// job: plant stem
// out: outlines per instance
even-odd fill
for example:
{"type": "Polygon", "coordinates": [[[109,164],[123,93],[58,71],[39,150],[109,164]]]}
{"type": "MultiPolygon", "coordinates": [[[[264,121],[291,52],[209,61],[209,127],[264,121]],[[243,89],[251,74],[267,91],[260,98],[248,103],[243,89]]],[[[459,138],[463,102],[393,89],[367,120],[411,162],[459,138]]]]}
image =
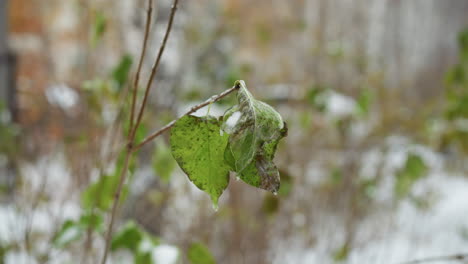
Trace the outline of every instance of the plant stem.
{"type": "Polygon", "coordinates": [[[113,205],[112,208],[110,221],[108,227],[107,234],[106,232],[105,249],[104,254],[102,258],[101,264],[105,264],[107,259],[107,256],[109,251],[112,238],[112,234],[113,226],[115,221],[115,217],[119,202],[124,183],[125,183],[126,176],[130,159],[133,152],[132,152],[131,148],[127,148],[127,150],[125,153],[124,165],[120,174],[120,180],[116,191],[114,195],[113,205]]]}
{"type": "Polygon", "coordinates": [[[144,36],[142,51],[141,52],[138,65],[137,70],[134,81],[133,86],[132,102],[131,107],[130,124],[130,128],[132,128],[134,123],[135,107],[138,87],[140,75],[144,57],[145,56],[148,39],[150,26],[151,24],[152,16],[153,4],[153,0],[148,0],[148,5],[146,21],[144,36]]]}
{"type": "Polygon", "coordinates": [[[165,34],[160,47],[155,61],[152,67],[151,73],[147,83],[146,82],[146,87],[145,92],[140,109],[136,122],[131,131],[130,137],[133,141],[135,134],[141,122],[144,111],[147,101],[151,87],[151,85],[158,69],[168,38],[169,37],[175,15],[176,9],[177,11],[178,0],[174,0],[171,10],[171,12],[167,26],[165,34]]]}
{"type": "MultiPolygon", "coordinates": [[[[152,82],[155,76],[170,33],[177,8],[178,0],[174,0],[171,10],[170,16],[164,37],[162,42],[156,59],[153,65],[150,77],[146,84],[146,88],[141,107],[140,106],[138,118],[133,125],[133,116],[131,118],[130,123],[129,134],[127,142],[124,161],[124,165],[120,174],[118,187],[115,193],[109,222],[105,240],[105,247],[103,256],[101,260],[101,264],[106,264],[108,253],[109,252],[112,239],[112,233],[117,211],[120,201],[121,193],[127,177],[127,173],[129,162],[133,153],[133,143],[135,138],[135,134],[141,122],[141,121],[148,97],[152,82]]],[[[132,110],[131,116],[134,115],[134,111],[136,102],[136,97],[138,86],[137,84],[139,77],[142,62],[144,55],[144,51],[142,51],[142,55],[140,61],[137,71],[135,82],[133,89],[132,110]]],[[[143,43],[143,50],[146,49],[149,32],[149,26],[151,18],[152,8],[152,0],[149,0],[149,6],[146,24],[145,35],[143,43]]]]}
{"type": "Polygon", "coordinates": [[[156,131],[151,134],[142,141],[142,142],[135,145],[134,150],[139,150],[142,146],[151,141],[163,133],[171,128],[178,120],[187,115],[191,114],[204,107],[218,101],[226,96],[239,89],[241,87],[237,85],[236,85],[220,94],[213,96],[202,103],[199,104],[194,106],[180,117],[174,120],[173,120],[163,127],[156,131]]]}

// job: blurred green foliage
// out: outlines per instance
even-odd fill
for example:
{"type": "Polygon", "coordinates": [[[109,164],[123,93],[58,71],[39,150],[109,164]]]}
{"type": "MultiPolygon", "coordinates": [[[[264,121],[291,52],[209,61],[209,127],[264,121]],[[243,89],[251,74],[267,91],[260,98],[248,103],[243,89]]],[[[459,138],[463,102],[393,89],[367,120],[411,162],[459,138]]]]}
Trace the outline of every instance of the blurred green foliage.
{"type": "Polygon", "coordinates": [[[159,238],[157,238],[144,231],[144,229],[132,221],[128,221],[115,235],[114,234],[111,245],[111,250],[114,251],[121,249],[127,250],[131,252],[133,256],[135,264],[151,264],[155,263],[152,253],[152,249],[160,244],[159,238]]]}
{"type": "Polygon", "coordinates": [[[59,248],[63,248],[78,240],[82,238],[89,228],[98,232],[103,232],[103,219],[101,215],[97,214],[89,213],[81,216],[79,220],[67,220],[63,223],[61,227],[55,235],[52,242],[55,247],[59,248]]]}
{"type": "Polygon", "coordinates": [[[19,129],[15,124],[11,122],[10,114],[6,108],[6,104],[0,100],[0,155],[3,154],[8,157],[14,155],[18,150],[18,143],[16,139],[19,134],[19,129]]]}
{"type": "Polygon", "coordinates": [[[360,92],[358,97],[357,100],[357,106],[358,114],[361,116],[365,116],[369,113],[373,100],[373,96],[374,96],[370,88],[363,88],[360,92]]]}
{"type": "Polygon", "coordinates": [[[459,50],[459,61],[452,69],[447,72],[446,79],[446,99],[445,116],[449,123],[442,137],[442,146],[451,145],[465,153],[468,153],[468,73],[468,28],[460,33],[458,38],[459,50]]]}
{"type": "Polygon", "coordinates": [[[122,88],[127,82],[132,63],[132,57],[127,54],[123,56],[122,57],[119,63],[112,71],[112,79],[116,81],[119,93],[122,89],[122,88]]]}
{"type": "Polygon", "coordinates": [[[316,110],[320,112],[322,112],[326,111],[326,98],[327,100],[326,93],[328,89],[328,88],[325,87],[321,85],[313,85],[313,86],[309,88],[305,96],[306,101],[316,110]]]}
{"type": "Polygon", "coordinates": [[[190,245],[190,246],[187,253],[187,256],[191,264],[215,264],[216,262],[213,256],[207,247],[203,244],[199,242],[195,242],[190,245]]]}
{"type": "Polygon", "coordinates": [[[105,33],[107,25],[107,20],[105,16],[102,11],[97,11],[95,14],[91,32],[91,44],[94,48],[100,40],[104,33],[105,33]]]}
{"type": "Polygon", "coordinates": [[[336,262],[340,262],[344,261],[348,258],[350,250],[350,248],[348,244],[346,243],[341,246],[341,247],[334,251],[333,256],[333,260],[336,262]]]}
{"type": "Polygon", "coordinates": [[[413,185],[420,179],[426,175],[428,171],[428,168],[423,159],[418,155],[413,153],[409,153],[406,160],[404,167],[396,173],[396,181],[394,189],[395,193],[398,198],[403,198],[409,194],[413,185]]]}
{"type": "Polygon", "coordinates": [[[153,158],[152,162],[153,168],[156,173],[164,182],[168,182],[173,171],[175,169],[176,163],[171,153],[170,147],[162,140],[156,140],[156,144],[155,151],[153,155],[153,158]]]}

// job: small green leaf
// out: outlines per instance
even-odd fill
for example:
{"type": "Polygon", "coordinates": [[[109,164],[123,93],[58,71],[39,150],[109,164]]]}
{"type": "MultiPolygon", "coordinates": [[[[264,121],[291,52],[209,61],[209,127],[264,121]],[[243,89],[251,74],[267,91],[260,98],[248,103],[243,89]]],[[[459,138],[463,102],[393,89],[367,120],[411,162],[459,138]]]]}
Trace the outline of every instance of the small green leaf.
{"type": "Polygon", "coordinates": [[[65,247],[71,243],[80,239],[84,234],[88,228],[91,228],[92,230],[101,231],[103,227],[103,219],[101,215],[91,213],[87,213],[82,215],[78,221],[72,220],[67,220],[63,223],[61,227],[54,237],[52,242],[55,247],[61,248],[65,247]]]}
{"type": "Polygon", "coordinates": [[[111,245],[111,249],[114,250],[120,249],[122,248],[127,249],[133,252],[136,252],[138,248],[140,243],[144,237],[144,233],[140,229],[133,221],[130,221],[124,225],[121,230],[118,231],[113,237],[111,245]]]}
{"type": "Polygon", "coordinates": [[[135,253],[134,259],[134,263],[137,264],[154,264],[153,256],[152,256],[151,252],[141,252],[139,251],[135,253]]]}
{"type": "Polygon", "coordinates": [[[99,41],[104,33],[106,29],[106,25],[107,23],[106,18],[104,15],[101,11],[98,11],[95,16],[92,31],[91,44],[94,48],[99,41]]]}
{"type": "Polygon", "coordinates": [[[421,157],[418,155],[412,153],[408,155],[408,156],[405,164],[403,168],[397,172],[396,177],[395,192],[398,197],[401,198],[408,195],[414,183],[421,178],[424,177],[428,170],[428,168],[421,157]]]}
{"type": "Polygon", "coordinates": [[[171,131],[170,139],[172,154],[174,158],[182,169],[196,186],[210,195],[214,205],[217,205],[218,198],[227,187],[229,182],[229,167],[224,160],[223,154],[228,142],[228,135],[222,133],[220,123],[216,118],[209,116],[204,117],[184,116],[176,122],[171,131]]]}
{"type": "Polygon", "coordinates": [[[360,93],[358,98],[357,101],[357,110],[359,115],[363,116],[367,115],[369,112],[373,98],[373,95],[370,89],[366,88],[364,88],[360,93]]]}
{"type": "Polygon", "coordinates": [[[101,214],[93,213],[87,213],[83,215],[82,215],[79,220],[79,224],[85,228],[90,228],[97,231],[102,231],[103,229],[103,225],[104,223],[103,218],[101,214]]]}
{"type": "Polygon", "coordinates": [[[322,85],[314,85],[306,92],[305,96],[305,100],[318,111],[323,113],[326,109],[327,101],[326,103],[327,98],[326,93],[325,93],[327,89],[326,88],[321,86],[322,85]]]}
{"type": "Polygon", "coordinates": [[[171,154],[171,150],[164,141],[156,141],[156,148],[155,152],[153,156],[153,168],[156,173],[163,181],[168,182],[173,171],[175,167],[176,163],[174,159],[171,154]]]}
{"type": "MultiPolygon", "coordinates": [[[[120,174],[118,172],[122,169],[120,165],[118,165],[114,175],[105,175],[101,176],[97,182],[91,184],[83,191],[81,195],[81,199],[82,205],[84,209],[91,209],[95,207],[104,211],[109,210],[114,198],[114,196],[118,183],[120,174]]],[[[128,187],[129,186],[125,185],[122,192],[121,200],[125,200],[128,193],[128,187]]]]}
{"type": "Polygon", "coordinates": [[[348,244],[346,243],[345,243],[338,249],[333,253],[333,258],[335,262],[340,262],[345,261],[348,257],[350,252],[350,248],[348,244]]]}
{"type": "Polygon", "coordinates": [[[131,66],[132,64],[132,58],[131,56],[127,54],[122,57],[118,65],[113,69],[112,73],[112,77],[117,84],[119,89],[119,90],[126,84],[131,66]]]}
{"type": "Polygon", "coordinates": [[[188,258],[191,264],[215,264],[216,262],[214,258],[206,246],[200,243],[192,243],[189,249],[188,250],[188,258]]]}
{"type": "Polygon", "coordinates": [[[80,239],[83,235],[83,228],[76,222],[72,220],[68,220],[64,222],[62,226],[58,232],[54,237],[53,241],[51,242],[53,243],[54,247],[61,248],[65,247],[71,243],[80,239]]]}

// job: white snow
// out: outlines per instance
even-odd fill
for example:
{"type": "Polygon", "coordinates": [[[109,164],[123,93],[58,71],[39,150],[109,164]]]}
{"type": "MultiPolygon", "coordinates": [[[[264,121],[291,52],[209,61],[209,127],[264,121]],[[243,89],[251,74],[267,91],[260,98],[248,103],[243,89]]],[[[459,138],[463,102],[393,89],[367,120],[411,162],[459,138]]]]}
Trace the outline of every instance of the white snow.
{"type": "Polygon", "coordinates": [[[153,249],[152,256],[155,263],[162,264],[175,264],[177,261],[179,256],[179,252],[177,248],[171,245],[164,244],[158,246],[153,249]]]}

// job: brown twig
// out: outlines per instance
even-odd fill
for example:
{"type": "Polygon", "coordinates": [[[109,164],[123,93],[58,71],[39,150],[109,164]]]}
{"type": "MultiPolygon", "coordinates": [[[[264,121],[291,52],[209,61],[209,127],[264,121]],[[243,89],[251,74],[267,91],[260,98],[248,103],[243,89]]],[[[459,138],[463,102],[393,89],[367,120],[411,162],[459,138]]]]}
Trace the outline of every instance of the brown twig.
{"type": "Polygon", "coordinates": [[[194,106],[180,117],[172,121],[163,127],[158,130],[154,132],[143,140],[142,142],[137,144],[134,148],[134,150],[137,150],[147,143],[151,141],[172,127],[175,123],[176,122],[184,116],[191,114],[204,107],[210,104],[218,101],[236,90],[240,88],[240,87],[236,85],[220,94],[213,96],[202,103],[199,104],[194,106]]]}
{"type": "MultiPolygon", "coordinates": [[[[153,4],[153,0],[148,0],[148,5],[146,21],[144,37],[142,50],[140,56],[138,65],[133,85],[132,104],[131,104],[130,127],[131,128],[133,127],[134,121],[135,109],[137,93],[140,75],[144,57],[146,52],[146,50],[149,34],[150,27],[152,19],[153,4]]],[[[129,133],[130,137],[131,133],[129,133]]]]}
{"type": "MultiPolygon", "coordinates": [[[[153,65],[150,77],[146,85],[146,89],[136,122],[130,127],[128,141],[126,147],[124,162],[124,165],[121,172],[120,171],[119,183],[117,187],[112,205],[111,213],[105,240],[104,254],[101,260],[101,264],[106,264],[108,253],[110,248],[112,237],[113,228],[118,207],[119,207],[121,193],[127,177],[127,173],[129,162],[133,153],[133,142],[135,137],[135,133],[140,125],[143,114],[151,86],[151,84],[155,76],[171,30],[175,14],[177,8],[178,0],[174,0],[171,10],[170,16],[164,37],[162,42],[156,59],[153,65]]],[[[147,40],[147,36],[146,35],[143,45],[145,47],[147,40]]],[[[147,19],[149,21],[151,12],[149,10],[147,19]]],[[[137,85],[132,92],[136,93],[137,85]]],[[[151,2],[149,7],[152,7],[151,2]]],[[[135,102],[136,100],[136,94],[135,95],[135,102]]],[[[149,23],[147,20],[147,26],[149,23]]]]}
{"type": "Polygon", "coordinates": [[[106,235],[105,246],[104,253],[102,259],[101,264],[105,264],[107,259],[108,253],[110,249],[110,246],[112,238],[112,232],[116,213],[120,199],[121,194],[125,180],[128,168],[128,167],[132,152],[130,148],[126,152],[125,156],[124,165],[120,174],[120,179],[119,184],[117,190],[114,195],[113,205],[112,207],[111,216],[106,235]]]}
{"type": "Polygon", "coordinates": [[[152,67],[151,73],[145,88],[145,92],[136,122],[132,128],[130,137],[133,141],[136,131],[138,128],[142,118],[149,94],[152,83],[158,69],[168,38],[169,37],[175,15],[176,9],[177,11],[178,0],[174,0],[171,10],[171,12],[167,26],[165,34],[160,47],[155,61],[152,67]]]}
{"type": "Polygon", "coordinates": [[[454,254],[456,255],[452,255],[442,256],[432,257],[415,260],[410,261],[401,263],[402,264],[416,264],[432,262],[441,261],[461,261],[468,260],[468,254],[454,254]]]}

